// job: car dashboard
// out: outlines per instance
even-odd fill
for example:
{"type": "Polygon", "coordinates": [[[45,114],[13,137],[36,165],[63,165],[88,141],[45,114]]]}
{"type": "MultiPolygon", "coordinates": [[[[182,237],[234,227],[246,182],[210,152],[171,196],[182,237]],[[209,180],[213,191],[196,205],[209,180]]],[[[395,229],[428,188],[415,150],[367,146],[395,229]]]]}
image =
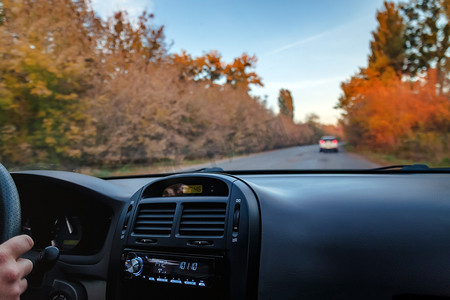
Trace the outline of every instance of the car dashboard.
{"type": "Polygon", "coordinates": [[[47,274],[40,286],[30,286],[22,299],[241,299],[426,299],[430,297],[450,297],[450,174],[443,172],[295,172],[187,173],[103,179],[62,171],[23,171],[12,174],[21,198],[23,231],[32,236],[38,250],[50,245],[58,247],[62,253],[58,262],[47,274]]]}

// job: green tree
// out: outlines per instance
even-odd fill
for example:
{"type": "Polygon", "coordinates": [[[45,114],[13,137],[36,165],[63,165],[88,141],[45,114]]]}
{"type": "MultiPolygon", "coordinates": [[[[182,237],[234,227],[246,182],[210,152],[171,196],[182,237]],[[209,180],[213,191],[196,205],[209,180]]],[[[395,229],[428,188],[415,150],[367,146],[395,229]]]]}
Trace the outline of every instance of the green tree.
{"type": "Polygon", "coordinates": [[[278,99],[279,109],[281,114],[287,117],[293,121],[294,113],[293,98],[291,92],[287,89],[280,89],[278,99]]]}
{"type": "Polygon", "coordinates": [[[83,142],[93,131],[87,111],[89,100],[86,93],[94,82],[92,74],[96,45],[87,32],[95,32],[96,16],[89,10],[86,2],[81,0],[74,2],[69,0],[47,1],[17,1],[3,0],[5,22],[0,27],[0,119],[1,136],[0,145],[0,154],[5,162],[26,163],[27,159],[36,158],[40,161],[56,161],[60,159],[76,159],[82,155],[83,142]]]}
{"type": "Polygon", "coordinates": [[[3,25],[4,21],[4,17],[3,6],[2,2],[0,2],[0,25],[3,25]]]}
{"type": "Polygon", "coordinates": [[[373,39],[370,44],[371,53],[369,57],[369,68],[373,69],[380,73],[384,73],[390,67],[397,75],[404,68],[405,50],[405,27],[403,19],[394,3],[390,2],[384,2],[384,10],[378,11],[376,16],[378,23],[377,29],[372,34],[373,39]]]}
{"type": "Polygon", "coordinates": [[[406,31],[407,62],[406,71],[413,76],[426,71],[432,68],[436,68],[437,72],[439,89],[442,93],[446,83],[448,84],[448,76],[450,69],[450,35],[449,12],[449,0],[414,0],[402,6],[402,11],[407,24],[406,31]]]}
{"type": "Polygon", "coordinates": [[[312,141],[314,143],[318,141],[324,134],[324,131],[320,122],[320,119],[318,115],[314,113],[308,113],[310,114],[306,115],[305,122],[313,132],[312,141]]]}

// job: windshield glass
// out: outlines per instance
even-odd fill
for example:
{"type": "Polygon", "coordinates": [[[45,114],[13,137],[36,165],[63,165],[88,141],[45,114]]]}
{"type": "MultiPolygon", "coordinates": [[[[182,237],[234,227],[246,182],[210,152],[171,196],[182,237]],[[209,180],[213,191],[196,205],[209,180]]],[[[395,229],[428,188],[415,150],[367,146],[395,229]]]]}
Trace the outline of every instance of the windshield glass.
{"type": "Polygon", "coordinates": [[[11,170],[30,169],[48,169],[67,170],[100,176],[172,172],[219,166],[226,170],[296,169],[365,169],[389,165],[422,163],[434,167],[450,167],[450,40],[449,34],[450,0],[360,1],[259,1],[91,0],[0,0],[0,161],[11,170]]]}

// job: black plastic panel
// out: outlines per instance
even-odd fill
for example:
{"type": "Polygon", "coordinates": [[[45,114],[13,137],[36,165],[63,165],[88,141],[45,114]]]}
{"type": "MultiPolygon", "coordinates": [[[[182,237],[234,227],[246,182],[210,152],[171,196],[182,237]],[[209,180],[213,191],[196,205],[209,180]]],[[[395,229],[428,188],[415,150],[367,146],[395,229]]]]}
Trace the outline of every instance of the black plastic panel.
{"type": "Polygon", "coordinates": [[[450,258],[450,175],[426,174],[407,174],[403,175],[281,175],[241,176],[257,194],[261,207],[262,234],[261,255],[258,298],[263,299],[390,299],[397,295],[450,296],[450,258]]]}

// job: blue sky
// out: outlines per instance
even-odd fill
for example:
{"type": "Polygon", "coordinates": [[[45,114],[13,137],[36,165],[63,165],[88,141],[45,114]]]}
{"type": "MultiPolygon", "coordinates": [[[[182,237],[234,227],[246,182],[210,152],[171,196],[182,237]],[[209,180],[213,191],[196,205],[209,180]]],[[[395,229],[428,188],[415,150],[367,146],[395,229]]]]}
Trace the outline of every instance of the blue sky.
{"type": "Polygon", "coordinates": [[[227,63],[244,52],[259,57],[255,71],[263,78],[264,87],[251,89],[253,95],[268,96],[268,106],[277,112],[278,108],[277,100],[279,89],[284,88],[291,90],[294,100],[294,115],[296,121],[303,121],[306,114],[314,112],[320,116],[322,123],[335,123],[340,113],[333,108],[340,94],[340,83],[355,73],[359,67],[366,65],[372,31],[376,28],[375,14],[383,5],[383,0],[331,0],[263,1],[229,0],[225,1],[185,0],[93,0],[93,8],[103,17],[118,9],[126,9],[131,16],[136,16],[144,9],[155,14],[155,23],[165,26],[166,40],[171,45],[170,52],[179,52],[183,49],[195,57],[211,50],[218,50],[227,63]]]}

